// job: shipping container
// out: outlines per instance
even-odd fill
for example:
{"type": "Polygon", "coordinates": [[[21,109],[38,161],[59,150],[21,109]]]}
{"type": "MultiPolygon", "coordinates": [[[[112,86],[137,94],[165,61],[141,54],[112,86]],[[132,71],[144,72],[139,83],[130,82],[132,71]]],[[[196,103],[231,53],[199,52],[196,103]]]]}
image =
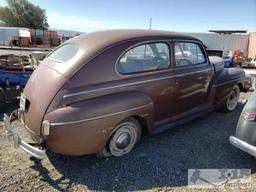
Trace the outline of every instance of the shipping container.
{"type": "Polygon", "coordinates": [[[31,37],[37,36],[36,35],[36,29],[30,29],[30,31],[31,37]]]}
{"type": "Polygon", "coordinates": [[[36,29],[36,37],[41,38],[43,37],[44,33],[45,32],[41,29],[36,29]]]}
{"type": "Polygon", "coordinates": [[[31,37],[31,41],[32,45],[42,45],[43,38],[39,37],[31,37]]]}
{"type": "Polygon", "coordinates": [[[49,31],[50,33],[50,37],[53,38],[57,38],[58,36],[58,35],[57,31],[49,31]]]}
{"type": "Polygon", "coordinates": [[[44,30],[44,35],[43,33],[44,38],[48,38],[50,35],[48,34],[50,34],[48,30],[44,30]]]}

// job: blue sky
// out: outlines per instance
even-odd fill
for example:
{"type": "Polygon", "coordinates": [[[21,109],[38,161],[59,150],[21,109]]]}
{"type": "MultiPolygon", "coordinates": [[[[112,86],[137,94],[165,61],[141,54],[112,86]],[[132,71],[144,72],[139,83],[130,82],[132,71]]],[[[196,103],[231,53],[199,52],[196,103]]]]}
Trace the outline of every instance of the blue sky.
{"type": "MultiPolygon", "coordinates": [[[[213,0],[209,1],[205,0],[135,0],[77,0],[73,1],[69,0],[29,0],[34,4],[38,5],[46,10],[49,24],[51,28],[66,29],[87,32],[109,29],[124,28],[140,28],[145,29],[149,28],[149,21],[152,17],[152,28],[155,29],[188,32],[205,32],[211,29],[235,29],[252,31],[256,31],[256,0],[213,0]]],[[[4,5],[4,0],[0,0],[0,4],[4,5]]]]}

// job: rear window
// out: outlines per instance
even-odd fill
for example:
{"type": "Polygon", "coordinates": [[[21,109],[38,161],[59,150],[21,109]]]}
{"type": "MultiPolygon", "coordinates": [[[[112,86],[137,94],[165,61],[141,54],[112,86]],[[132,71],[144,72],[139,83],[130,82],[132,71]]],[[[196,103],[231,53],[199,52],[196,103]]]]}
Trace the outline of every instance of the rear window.
{"type": "Polygon", "coordinates": [[[78,51],[78,49],[79,49],[77,45],[71,44],[66,44],[68,45],[64,45],[53,51],[48,57],[49,59],[59,62],[66,62],[74,57],[78,51]]]}

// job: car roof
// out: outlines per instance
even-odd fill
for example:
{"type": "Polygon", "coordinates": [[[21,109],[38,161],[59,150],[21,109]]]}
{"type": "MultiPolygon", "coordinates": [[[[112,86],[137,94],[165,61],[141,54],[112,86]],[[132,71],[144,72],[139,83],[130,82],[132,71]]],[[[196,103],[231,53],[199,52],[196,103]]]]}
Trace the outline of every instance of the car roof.
{"type": "MultiPolygon", "coordinates": [[[[124,29],[122,30],[112,30],[102,31],[85,34],[80,35],[69,40],[63,43],[60,47],[69,44],[74,44],[79,46],[79,59],[76,59],[72,65],[67,65],[69,69],[65,73],[65,77],[71,76],[83,66],[87,64],[90,60],[94,58],[103,51],[114,45],[120,44],[126,42],[133,40],[146,39],[144,40],[169,39],[178,39],[199,40],[195,38],[181,33],[170,32],[166,31],[148,30],[128,29],[124,29]]],[[[59,66],[60,70],[63,67],[59,66]]]]}
{"type": "Polygon", "coordinates": [[[69,40],[68,42],[73,42],[77,44],[82,48],[87,48],[87,46],[90,46],[90,49],[102,49],[103,47],[107,47],[117,43],[120,43],[126,41],[140,39],[160,38],[164,39],[167,38],[178,39],[199,40],[191,36],[180,33],[167,31],[153,30],[131,29],[122,29],[120,30],[111,30],[101,31],[85,34],[83,34],[69,40]]]}

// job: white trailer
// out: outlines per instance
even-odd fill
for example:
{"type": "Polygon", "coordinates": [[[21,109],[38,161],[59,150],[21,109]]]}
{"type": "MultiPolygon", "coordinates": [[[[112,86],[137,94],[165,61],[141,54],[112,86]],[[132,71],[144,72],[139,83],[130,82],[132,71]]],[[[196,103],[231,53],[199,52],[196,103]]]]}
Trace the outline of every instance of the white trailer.
{"type": "Polygon", "coordinates": [[[30,38],[30,33],[29,29],[25,28],[8,27],[0,27],[0,45],[6,46],[10,46],[13,40],[19,40],[20,37],[26,37],[30,38]]]}
{"type": "Polygon", "coordinates": [[[215,50],[221,50],[225,53],[230,51],[232,50],[236,50],[238,49],[244,51],[244,52],[247,56],[248,52],[249,38],[249,34],[225,34],[205,33],[186,33],[188,34],[199,39],[205,44],[208,49],[215,50]]]}

